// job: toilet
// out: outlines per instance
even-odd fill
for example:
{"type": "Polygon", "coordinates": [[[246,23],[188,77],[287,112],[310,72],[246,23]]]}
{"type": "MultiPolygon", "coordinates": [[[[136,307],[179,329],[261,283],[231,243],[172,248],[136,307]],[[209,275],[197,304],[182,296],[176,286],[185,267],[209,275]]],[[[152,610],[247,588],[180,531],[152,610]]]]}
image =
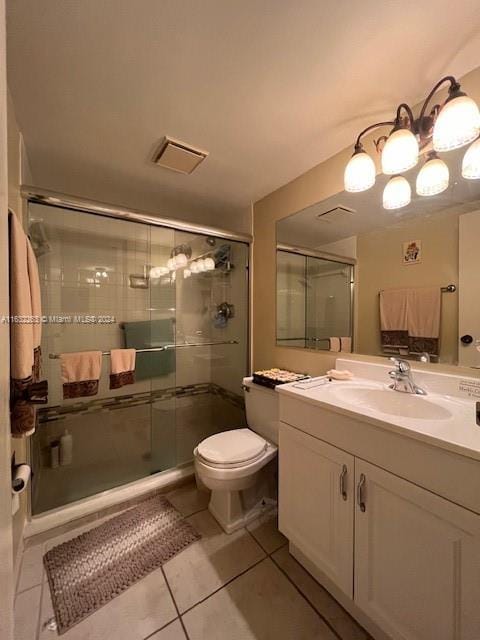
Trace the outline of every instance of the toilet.
{"type": "Polygon", "coordinates": [[[277,489],[278,401],[276,391],[256,384],[250,378],[243,378],[246,413],[248,428],[233,429],[210,436],[201,442],[194,450],[194,461],[197,483],[211,489],[211,496],[208,508],[213,516],[226,532],[230,533],[244,526],[257,517],[264,511],[276,505],[277,489]]]}

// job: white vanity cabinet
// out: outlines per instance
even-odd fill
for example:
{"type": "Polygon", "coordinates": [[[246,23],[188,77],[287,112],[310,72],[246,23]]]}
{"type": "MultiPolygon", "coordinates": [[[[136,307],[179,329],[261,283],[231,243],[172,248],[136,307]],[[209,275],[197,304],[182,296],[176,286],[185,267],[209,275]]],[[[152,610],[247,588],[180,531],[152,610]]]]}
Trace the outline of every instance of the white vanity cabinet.
{"type": "MultiPolygon", "coordinates": [[[[326,577],[325,586],[334,585],[351,600],[353,616],[358,611],[374,624],[369,630],[375,635],[374,628],[379,628],[386,637],[396,640],[480,640],[480,516],[357,456],[354,448],[349,452],[303,431],[300,425],[294,426],[281,422],[279,444],[279,527],[291,543],[315,570],[316,578],[326,577]]],[[[318,423],[330,421],[329,414],[319,408],[318,423]]]]}
{"type": "Polygon", "coordinates": [[[286,537],[306,554],[314,564],[342,589],[349,597],[353,597],[353,560],[354,506],[353,494],[354,480],[354,459],[351,455],[285,424],[281,424],[279,436],[279,526],[286,537]]]}
{"type": "Polygon", "coordinates": [[[358,498],[355,514],[354,600],[363,612],[389,635],[396,640],[477,640],[480,635],[480,516],[473,513],[375,466],[357,458],[355,462],[355,475],[358,498]]]}

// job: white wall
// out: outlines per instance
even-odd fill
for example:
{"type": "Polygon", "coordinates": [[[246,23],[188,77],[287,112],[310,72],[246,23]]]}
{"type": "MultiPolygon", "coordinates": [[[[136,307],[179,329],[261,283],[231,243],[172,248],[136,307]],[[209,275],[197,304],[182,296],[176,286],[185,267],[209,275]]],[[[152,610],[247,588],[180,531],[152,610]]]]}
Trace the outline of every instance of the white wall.
{"type": "MultiPolygon", "coordinates": [[[[11,498],[10,451],[9,394],[9,336],[8,325],[0,323],[0,490],[0,637],[4,640],[13,639],[13,561],[12,538],[11,498]]],[[[8,291],[8,186],[7,163],[7,107],[5,5],[4,0],[0,0],[0,315],[8,315],[9,310],[8,291]]]]}

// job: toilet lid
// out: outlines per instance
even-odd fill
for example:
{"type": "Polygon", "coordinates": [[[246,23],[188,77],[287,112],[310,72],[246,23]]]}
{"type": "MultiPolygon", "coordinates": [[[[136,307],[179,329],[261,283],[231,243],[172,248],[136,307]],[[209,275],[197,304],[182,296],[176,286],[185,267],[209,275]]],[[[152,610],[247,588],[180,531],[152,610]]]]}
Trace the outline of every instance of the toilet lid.
{"type": "Polygon", "coordinates": [[[198,446],[198,452],[205,461],[218,464],[232,464],[246,462],[259,456],[268,446],[266,441],[248,428],[243,428],[219,433],[209,437],[202,441],[198,446]]]}

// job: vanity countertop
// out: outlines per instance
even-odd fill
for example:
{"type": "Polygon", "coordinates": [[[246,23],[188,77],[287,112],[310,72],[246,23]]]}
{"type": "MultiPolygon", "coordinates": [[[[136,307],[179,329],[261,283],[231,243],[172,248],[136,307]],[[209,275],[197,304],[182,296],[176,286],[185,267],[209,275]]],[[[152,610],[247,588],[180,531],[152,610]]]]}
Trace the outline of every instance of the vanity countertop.
{"type": "Polygon", "coordinates": [[[421,396],[394,391],[388,388],[388,384],[374,380],[355,376],[352,381],[331,381],[324,383],[318,378],[319,385],[314,387],[315,379],[303,387],[297,383],[282,385],[276,388],[280,396],[299,400],[328,410],[355,418],[381,428],[389,430],[480,461],[480,427],[476,423],[476,401],[472,398],[428,392],[428,396],[421,396]]]}

